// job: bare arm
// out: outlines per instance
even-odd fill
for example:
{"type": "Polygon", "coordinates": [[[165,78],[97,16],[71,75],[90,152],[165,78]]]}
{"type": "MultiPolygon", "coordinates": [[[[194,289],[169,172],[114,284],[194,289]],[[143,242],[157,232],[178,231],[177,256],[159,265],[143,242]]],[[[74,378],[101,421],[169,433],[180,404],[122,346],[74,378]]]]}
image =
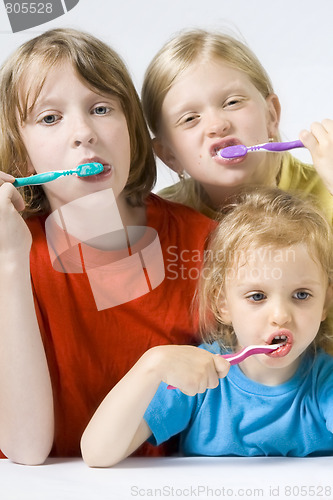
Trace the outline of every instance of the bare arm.
{"type": "Polygon", "coordinates": [[[115,464],[125,458],[138,448],[151,434],[149,427],[143,418],[144,414],[156,391],[161,381],[177,387],[189,396],[217,386],[219,377],[224,377],[228,372],[230,364],[221,357],[192,346],[175,346],[171,345],[152,348],[146,352],[126,375],[109,393],[99,407],[88,425],[82,437],[81,444],[82,454],[85,461],[89,466],[107,467],[115,464]]]}
{"type": "Polygon", "coordinates": [[[51,384],[44,350],[36,317],[31,286],[29,259],[31,240],[30,232],[18,212],[24,208],[24,203],[17,190],[9,183],[3,184],[3,176],[1,172],[0,179],[0,225],[1,229],[0,242],[0,406],[0,447],[7,457],[16,462],[33,465],[44,462],[49,453],[53,440],[53,401],[51,384]]]}

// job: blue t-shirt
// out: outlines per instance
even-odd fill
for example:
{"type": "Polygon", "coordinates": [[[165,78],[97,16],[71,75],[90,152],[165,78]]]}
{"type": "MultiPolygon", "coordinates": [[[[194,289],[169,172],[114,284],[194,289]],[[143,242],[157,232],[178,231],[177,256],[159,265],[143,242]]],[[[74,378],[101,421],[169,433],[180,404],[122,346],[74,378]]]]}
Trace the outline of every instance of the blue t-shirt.
{"type": "MultiPolygon", "coordinates": [[[[294,376],[284,384],[276,386],[267,386],[253,381],[246,377],[237,365],[231,366],[227,377],[221,379],[218,387],[192,397],[184,395],[180,390],[167,390],[167,384],[161,383],[144,417],[152,432],[150,443],[159,444],[180,432],[182,453],[187,456],[299,456],[333,455],[333,357],[321,351],[314,357],[308,353],[304,356],[294,376]]],[[[221,352],[216,344],[212,346],[199,346],[215,353],[221,352]]]]}

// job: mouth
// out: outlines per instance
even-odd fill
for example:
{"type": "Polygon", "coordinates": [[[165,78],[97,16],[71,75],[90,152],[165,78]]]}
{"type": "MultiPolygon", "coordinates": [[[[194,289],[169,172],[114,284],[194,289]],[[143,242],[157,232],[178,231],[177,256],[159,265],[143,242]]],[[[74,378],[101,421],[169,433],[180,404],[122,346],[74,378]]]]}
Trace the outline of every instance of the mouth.
{"type": "Polygon", "coordinates": [[[268,355],[269,356],[274,358],[283,357],[287,355],[290,351],[292,347],[293,343],[293,338],[292,333],[288,330],[284,329],[273,333],[268,339],[266,343],[268,345],[272,345],[282,344],[280,347],[268,355]]]}
{"type": "Polygon", "coordinates": [[[101,158],[99,157],[92,157],[90,158],[84,158],[80,163],[80,164],[96,162],[102,164],[103,168],[103,170],[99,173],[95,175],[84,177],[80,177],[80,179],[84,182],[93,182],[102,181],[109,177],[112,173],[113,169],[112,165],[111,165],[101,158]]]}
{"type": "Polygon", "coordinates": [[[238,163],[244,160],[244,157],[232,158],[224,158],[218,153],[226,147],[240,145],[241,141],[236,138],[229,137],[221,140],[213,144],[210,148],[210,153],[211,157],[219,163],[225,165],[233,164],[238,163]]]}

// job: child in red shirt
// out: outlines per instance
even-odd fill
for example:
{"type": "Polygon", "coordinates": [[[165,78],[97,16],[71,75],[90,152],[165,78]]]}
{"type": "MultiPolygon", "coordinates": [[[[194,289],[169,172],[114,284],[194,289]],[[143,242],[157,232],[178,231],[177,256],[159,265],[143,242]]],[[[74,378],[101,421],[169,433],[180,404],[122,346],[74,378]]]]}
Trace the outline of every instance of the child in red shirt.
{"type": "MultiPolygon", "coordinates": [[[[1,68],[0,97],[2,101],[1,128],[0,218],[1,222],[0,253],[1,282],[0,287],[0,447],[6,456],[16,462],[31,464],[42,463],[48,455],[78,456],[80,436],[99,403],[147,349],[160,344],[197,344],[197,320],[191,316],[191,307],[206,239],[213,222],[189,208],[163,200],[150,193],[156,174],[149,134],[144,122],[138,97],[124,64],[113,50],[92,36],[73,30],[60,29],[47,32],[24,44],[1,68]],[[13,186],[14,178],[50,171],[72,169],[83,163],[97,162],[103,165],[102,173],[91,177],[65,176],[42,186],[27,186],[18,190],[13,186]]],[[[156,454],[147,446],[140,454],[156,454]]],[[[161,448],[157,454],[167,454],[168,448],[161,448]]]]}

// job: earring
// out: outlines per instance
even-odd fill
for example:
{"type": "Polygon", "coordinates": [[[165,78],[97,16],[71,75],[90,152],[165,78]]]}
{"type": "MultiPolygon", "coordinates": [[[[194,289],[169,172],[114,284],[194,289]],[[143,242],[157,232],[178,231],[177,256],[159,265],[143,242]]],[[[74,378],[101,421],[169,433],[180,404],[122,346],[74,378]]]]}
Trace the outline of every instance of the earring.
{"type": "Polygon", "coordinates": [[[184,182],[185,180],[185,175],[184,170],[180,172],[177,172],[180,182],[184,182]]]}
{"type": "Polygon", "coordinates": [[[274,138],[272,137],[270,137],[269,140],[269,142],[274,142],[274,138]]]}

